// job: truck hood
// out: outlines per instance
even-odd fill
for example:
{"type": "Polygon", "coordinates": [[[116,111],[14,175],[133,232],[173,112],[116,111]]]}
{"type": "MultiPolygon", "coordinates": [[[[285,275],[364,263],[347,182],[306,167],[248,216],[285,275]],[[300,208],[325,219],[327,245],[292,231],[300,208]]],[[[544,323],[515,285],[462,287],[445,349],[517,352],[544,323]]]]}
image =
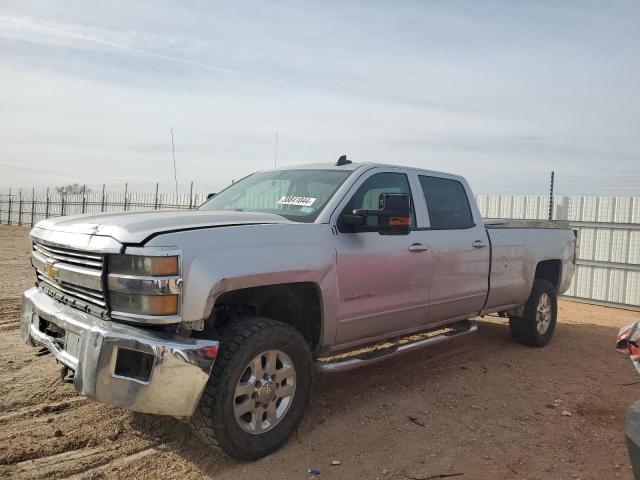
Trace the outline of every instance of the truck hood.
{"type": "Polygon", "coordinates": [[[279,215],[264,213],[228,211],[192,211],[183,211],[124,212],[78,215],[45,220],[37,223],[35,230],[39,229],[64,233],[111,237],[124,244],[141,244],[151,236],[166,232],[195,229],[257,224],[268,224],[293,223],[279,215]]]}

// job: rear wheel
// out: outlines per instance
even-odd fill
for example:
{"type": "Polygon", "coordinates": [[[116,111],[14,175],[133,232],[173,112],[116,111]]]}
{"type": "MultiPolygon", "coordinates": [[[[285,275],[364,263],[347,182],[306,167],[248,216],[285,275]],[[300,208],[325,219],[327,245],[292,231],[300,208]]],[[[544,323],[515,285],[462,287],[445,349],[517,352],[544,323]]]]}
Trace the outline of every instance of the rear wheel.
{"type": "Polygon", "coordinates": [[[302,416],[309,391],[312,365],[309,347],[300,333],[291,326],[265,318],[254,317],[236,321],[225,331],[211,376],[198,408],[191,421],[199,437],[212,446],[218,446],[231,456],[245,460],[251,460],[263,457],[279,448],[291,435],[302,416]]]}
{"type": "Polygon", "coordinates": [[[540,347],[545,346],[551,339],[555,329],[557,314],[557,295],[554,286],[546,280],[535,279],[530,296],[525,305],[523,317],[510,317],[509,323],[512,336],[516,341],[525,345],[540,347]]]}

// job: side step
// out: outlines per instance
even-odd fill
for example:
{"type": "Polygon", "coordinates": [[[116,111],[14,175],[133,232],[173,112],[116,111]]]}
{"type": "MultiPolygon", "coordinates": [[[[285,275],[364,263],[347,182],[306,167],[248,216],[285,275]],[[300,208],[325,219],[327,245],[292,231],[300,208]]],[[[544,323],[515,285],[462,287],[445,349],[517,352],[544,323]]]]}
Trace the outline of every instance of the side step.
{"type": "Polygon", "coordinates": [[[422,337],[416,340],[412,340],[402,343],[403,338],[397,339],[397,343],[390,346],[366,351],[362,353],[340,355],[340,357],[329,357],[326,359],[320,359],[315,362],[316,369],[322,372],[341,372],[350,370],[364,366],[405,353],[428,347],[472,333],[477,330],[477,324],[471,320],[465,320],[450,325],[446,327],[420,333],[410,336],[413,337],[422,337]]]}

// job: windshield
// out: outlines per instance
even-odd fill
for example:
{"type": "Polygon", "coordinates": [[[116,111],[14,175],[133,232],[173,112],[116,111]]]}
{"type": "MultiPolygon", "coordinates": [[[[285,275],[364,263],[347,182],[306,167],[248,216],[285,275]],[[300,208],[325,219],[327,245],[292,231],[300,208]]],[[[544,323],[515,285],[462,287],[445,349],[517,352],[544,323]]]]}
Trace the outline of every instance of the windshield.
{"type": "Polygon", "coordinates": [[[262,172],[253,174],[230,186],[200,206],[198,210],[215,211],[245,211],[271,213],[280,215],[290,220],[300,222],[314,222],[322,209],[338,188],[351,173],[350,171],[328,170],[283,170],[262,172]]]}

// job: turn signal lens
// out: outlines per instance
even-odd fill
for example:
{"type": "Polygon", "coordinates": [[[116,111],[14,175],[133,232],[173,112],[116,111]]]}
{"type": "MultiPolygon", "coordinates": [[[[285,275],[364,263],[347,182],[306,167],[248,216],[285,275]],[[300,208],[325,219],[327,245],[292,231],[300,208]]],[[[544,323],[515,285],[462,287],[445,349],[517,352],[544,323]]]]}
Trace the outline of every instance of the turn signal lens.
{"type": "Polygon", "coordinates": [[[178,256],[170,256],[168,257],[153,257],[152,264],[152,276],[163,276],[178,275],[178,256]]]}
{"type": "Polygon", "coordinates": [[[178,308],[178,295],[142,295],[117,292],[112,292],[109,293],[111,307],[112,311],[124,313],[128,313],[140,315],[153,315],[157,316],[176,315],[178,308]]]}
{"type": "Polygon", "coordinates": [[[407,226],[411,224],[411,219],[408,215],[407,217],[390,217],[389,220],[389,225],[396,226],[407,226]]]}

